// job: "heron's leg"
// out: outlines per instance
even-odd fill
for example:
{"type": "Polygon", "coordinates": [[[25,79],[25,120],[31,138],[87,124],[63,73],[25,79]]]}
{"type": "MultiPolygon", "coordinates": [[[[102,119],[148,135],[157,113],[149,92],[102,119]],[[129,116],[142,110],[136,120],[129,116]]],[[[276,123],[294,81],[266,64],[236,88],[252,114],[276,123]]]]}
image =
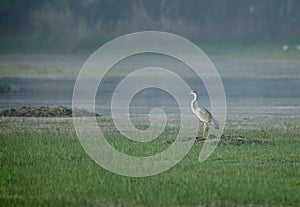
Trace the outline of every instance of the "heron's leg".
{"type": "Polygon", "coordinates": [[[204,128],[203,131],[203,138],[205,138],[206,128],[206,123],[203,123],[204,128]]]}
{"type": "MultiPolygon", "coordinates": [[[[201,137],[201,127],[199,127],[197,131],[197,136],[201,137]]],[[[199,126],[201,123],[202,122],[199,122],[199,126]]]]}

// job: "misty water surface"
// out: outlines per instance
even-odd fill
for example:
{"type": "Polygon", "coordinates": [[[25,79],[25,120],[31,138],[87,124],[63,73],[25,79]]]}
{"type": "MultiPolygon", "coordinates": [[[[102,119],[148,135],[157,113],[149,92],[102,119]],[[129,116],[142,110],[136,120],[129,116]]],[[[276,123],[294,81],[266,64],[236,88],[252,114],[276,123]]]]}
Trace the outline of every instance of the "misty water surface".
{"type": "MultiPolygon", "coordinates": [[[[296,117],[300,115],[300,61],[294,60],[287,60],[244,58],[214,57],[212,60],[216,67],[223,82],[226,94],[228,110],[228,116],[255,117],[263,116],[288,117],[296,117]]],[[[62,76],[57,75],[52,77],[40,75],[31,77],[30,75],[22,77],[16,74],[16,76],[4,77],[0,77],[0,81],[1,85],[9,85],[12,91],[0,95],[0,109],[17,108],[24,106],[56,106],[60,105],[71,106],[72,96],[76,75],[62,76]]],[[[201,96],[198,101],[200,105],[210,108],[209,97],[205,87],[200,79],[194,76],[192,72],[181,63],[174,61],[166,61],[162,58],[153,57],[149,59],[141,57],[136,57],[128,61],[119,63],[113,67],[101,82],[96,98],[96,110],[99,114],[106,115],[110,115],[110,102],[112,94],[119,81],[123,79],[128,73],[140,68],[148,66],[154,66],[167,68],[178,72],[180,76],[184,78],[191,88],[200,92],[201,96]]],[[[153,89],[144,90],[137,94],[132,101],[130,109],[131,113],[148,113],[151,108],[158,107],[163,108],[166,113],[175,114],[180,113],[175,100],[163,90],[153,89]]],[[[67,56],[42,56],[42,58],[36,58],[33,56],[19,56],[16,58],[7,56],[1,59],[0,65],[32,65],[73,67],[78,72],[85,60],[86,56],[73,57],[67,56]]],[[[168,77],[158,77],[161,81],[165,81],[168,77]]],[[[187,95],[186,98],[190,100],[193,98],[187,95]]],[[[182,89],[178,88],[178,92],[182,89]]]]}

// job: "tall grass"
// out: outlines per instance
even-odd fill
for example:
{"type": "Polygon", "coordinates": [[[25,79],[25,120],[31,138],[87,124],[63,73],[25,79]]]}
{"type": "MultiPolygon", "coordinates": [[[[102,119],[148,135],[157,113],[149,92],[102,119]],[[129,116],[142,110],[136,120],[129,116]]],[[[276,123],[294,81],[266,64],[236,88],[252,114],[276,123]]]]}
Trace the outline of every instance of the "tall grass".
{"type": "MultiPolygon", "coordinates": [[[[238,134],[245,136],[250,140],[262,139],[266,142],[252,142],[239,146],[228,143],[221,143],[209,159],[202,163],[197,162],[202,143],[195,143],[188,155],[177,165],[166,172],[154,176],[142,178],[131,178],[113,174],[93,162],[84,151],[74,133],[35,132],[35,131],[5,133],[0,135],[0,206],[117,206],[234,206],[256,204],[268,206],[300,206],[300,156],[299,152],[300,140],[300,133],[277,130],[260,130],[225,130],[226,135],[238,134]]],[[[116,133],[106,132],[106,139],[114,146],[125,153],[131,152],[137,156],[148,154],[153,154],[168,147],[164,141],[173,138],[167,135],[175,132],[169,127],[170,133],[165,134],[161,139],[155,142],[151,142],[147,148],[141,147],[136,147],[131,151],[134,144],[116,133]]]]}

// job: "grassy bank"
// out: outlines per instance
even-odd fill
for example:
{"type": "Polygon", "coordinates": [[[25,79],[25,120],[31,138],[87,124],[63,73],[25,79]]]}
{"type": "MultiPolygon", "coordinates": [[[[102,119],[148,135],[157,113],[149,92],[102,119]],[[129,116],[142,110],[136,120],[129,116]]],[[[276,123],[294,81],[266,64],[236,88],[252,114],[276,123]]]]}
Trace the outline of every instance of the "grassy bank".
{"type": "MultiPolygon", "coordinates": [[[[105,170],[93,162],[84,151],[76,136],[73,132],[41,131],[35,131],[0,133],[0,206],[154,206],[196,206],[200,205],[211,206],[245,206],[249,204],[260,204],[264,206],[300,206],[300,156],[299,152],[300,136],[296,131],[291,131],[263,128],[258,130],[252,129],[238,131],[239,135],[247,136],[248,142],[239,146],[227,141],[222,141],[210,158],[202,163],[197,162],[202,143],[195,143],[188,155],[177,165],[166,172],[156,176],[141,178],[132,178],[120,176],[105,170]]],[[[119,135],[108,130],[106,136],[110,143],[121,151],[130,152],[135,143],[126,141],[119,135]]],[[[150,143],[146,153],[155,153],[168,147],[164,142],[171,139],[175,129],[170,126],[165,134],[157,141],[150,143]]],[[[237,135],[236,131],[226,129],[225,135],[237,135]]],[[[146,148],[137,148],[136,154],[143,154],[146,148]]]]}
{"type": "Polygon", "coordinates": [[[196,42],[197,46],[201,48],[208,56],[223,56],[243,58],[244,57],[262,59],[268,59],[272,58],[277,59],[290,59],[299,58],[300,54],[300,51],[296,49],[296,46],[300,44],[299,40],[291,39],[280,39],[266,40],[244,39],[209,39],[196,42]],[[287,52],[282,50],[283,45],[288,45],[289,49],[287,52]]]}
{"type": "Polygon", "coordinates": [[[80,69],[76,68],[60,66],[45,66],[25,65],[14,64],[12,65],[0,65],[0,77],[28,77],[43,76],[47,75],[55,77],[76,77],[80,69]]]}
{"type": "MultiPolygon", "coordinates": [[[[61,50],[52,50],[40,48],[36,48],[33,50],[25,50],[21,48],[16,48],[12,50],[0,50],[0,77],[26,76],[31,77],[32,75],[41,76],[49,75],[51,77],[60,77],[64,76],[69,77],[76,77],[81,67],[90,55],[97,49],[103,45],[101,44],[97,44],[92,47],[81,49],[79,47],[75,54],[73,52],[61,50]]],[[[220,58],[228,60],[231,62],[242,61],[251,61],[260,64],[262,64],[274,61],[287,63],[292,62],[299,62],[300,51],[296,49],[296,46],[300,44],[299,40],[293,39],[264,40],[248,39],[232,39],[226,38],[224,39],[206,39],[199,41],[193,41],[193,43],[203,50],[212,60],[214,62],[218,61],[220,58]],[[289,46],[289,51],[282,51],[282,46],[286,44],[289,46]]]]}

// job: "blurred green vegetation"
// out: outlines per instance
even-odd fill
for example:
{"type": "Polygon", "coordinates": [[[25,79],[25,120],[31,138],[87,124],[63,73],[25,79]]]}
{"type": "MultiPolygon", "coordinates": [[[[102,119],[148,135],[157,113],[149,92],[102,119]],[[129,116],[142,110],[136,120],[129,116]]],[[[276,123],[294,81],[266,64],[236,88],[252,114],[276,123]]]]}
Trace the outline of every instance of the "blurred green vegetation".
{"type": "MultiPolygon", "coordinates": [[[[0,10],[0,53],[21,52],[38,52],[42,51],[53,52],[74,53],[84,50],[93,50],[108,41],[121,35],[133,32],[147,30],[155,30],[175,33],[196,42],[217,42],[222,48],[222,42],[225,42],[225,46],[235,42],[236,46],[256,44],[260,42],[269,42],[275,45],[291,44],[292,43],[299,44],[300,1],[294,0],[275,0],[271,2],[267,0],[248,0],[244,1],[234,0],[227,1],[221,0],[208,1],[204,0],[192,0],[188,1],[174,0],[153,1],[149,0],[130,0],[126,1],[106,0],[91,0],[87,1],[75,0],[42,0],[16,1],[2,0],[0,10]]],[[[211,49],[218,53],[217,49],[211,49]]]]}

